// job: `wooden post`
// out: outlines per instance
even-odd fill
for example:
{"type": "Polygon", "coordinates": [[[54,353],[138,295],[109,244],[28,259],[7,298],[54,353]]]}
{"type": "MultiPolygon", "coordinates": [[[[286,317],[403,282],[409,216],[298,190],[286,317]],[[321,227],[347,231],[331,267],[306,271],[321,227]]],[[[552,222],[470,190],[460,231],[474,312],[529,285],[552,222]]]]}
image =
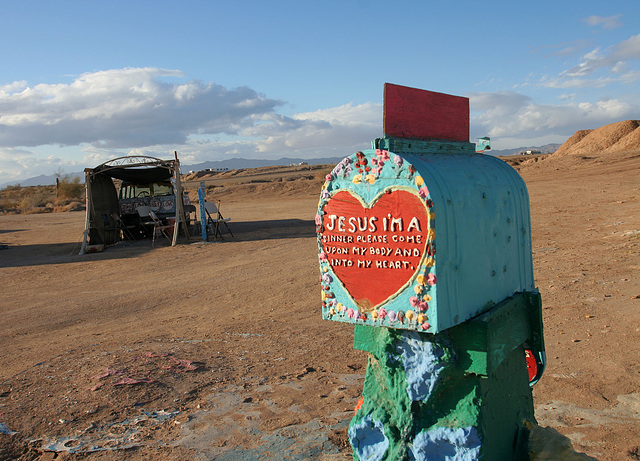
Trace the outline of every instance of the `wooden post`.
{"type": "Polygon", "coordinates": [[[83,238],[79,255],[84,255],[86,248],[89,235],[91,211],[92,203],[92,198],[90,181],[92,170],[88,169],[85,169],[85,187],[86,195],[85,199],[86,203],[86,210],[85,229],[83,233],[83,238]]]}
{"type": "Polygon", "coordinates": [[[181,223],[187,240],[190,240],[189,232],[187,227],[184,209],[182,185],[181,183],[180,164],[177,154],[177,150],[173,153],[175,157],[173,169],[174,179],[174,191],[175,195],[176,211],[172,242],[172,246],[176,246],[180,225],[181,223]]]}

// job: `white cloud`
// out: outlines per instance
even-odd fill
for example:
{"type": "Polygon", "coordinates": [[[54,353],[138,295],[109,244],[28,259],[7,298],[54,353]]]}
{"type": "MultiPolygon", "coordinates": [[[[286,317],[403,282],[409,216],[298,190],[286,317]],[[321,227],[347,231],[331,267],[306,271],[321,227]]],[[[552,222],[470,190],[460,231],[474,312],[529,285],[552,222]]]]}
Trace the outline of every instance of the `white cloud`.
{"type": "Polygon", "coordinates": [[[0,88],[0,146],[8,147],[56,144],[70,146],[88,144],[104,147],[131,148],[151,145],[184,143],[191,133],[234,133],[251,124],[252,115],[271,113],[282,102],[267,98],[246,87],[228,89],[216,84],[191,81],[184,83],[168,83],[166,78],[183,78],[180,71],[151,68],[129,68],[95,72],[82,75],[69,84],[41,84],[30,87],[24,82],[15,82],[0,88]]]}
{"type": "Polygon", "coordinates": [[[582,50],[583,50],[589,46],[589,42],[582,39],[578,39],[570,42],[565,42],[555,45],[549,45],[537,47],[532,51],[542,54],[546,56],[575,56],[580,54],[582,50]]]}
{"type": "Polygon", "coordinates": [[[632,64],[640,59],[640,33],[606,49],[596,48],[585,54],[582,58],[581,62],[572,68],[562,72],[557,78],[542,82],[543,86],[555,88],[596,88],[618,82],[627,84],[637,82],[639,73],[632,69],[632,64]]]}
{"type": "MultiPolygon", "coordinates": [[[[56,171],[75,172],[119,156],[138,154],[167,158],[176,149],[184,165],[231,157],[259,158],[344,156],[369,146],[371,140],[382,135],[382,105],[377,103],[349,104],[286,116],[275,111],[283,103],[260,94],[249,88],[228,89],[216,84],[189,80],[179,71],[150,68],[109,70],[85,74],[66,84],[43,84],[30,86],[25,82],[14,82],[0,87],[0,183],[51,173],[56,171]]],[[[514,91],[498,93],[470,93],[472,138],[487,135],[493,137],[496,149],[563,141],[579,129],[594,128],[613,122],[637,117],[640,112],[640,100],[605,99],[595,102],[585,102],[580,93],[566,91],[559,104],[540,104],[527,95],[514,91]]],[[[553,79],[545,78],[544,85],[559,88],[583,88],[608,85],[613,81],[630,83],[640,79],[640,71],[619,65],[618,74],[586,78],[582,75],[553,79]]],[[[633,37],[608,50],[595,50],[587,56],[591,67],[598,60],[637,56],[640,38],[633,37]]]]}
{"type": "Polygon", "coordinates": [[[640,33],[627,39],[614,46],[610,57],[611,61],[615,62],[636,59],[640,59],[640,33]]]}
{"type": "Polygon", "coordinates": [[[602,16],[592,15],[582,20],[591,26],[602,26],[603,28],[608,30],[620,27],[623,25],[619,20],[621,16],[620,14],[612,16],[606,17],[602,16]]]}
{"type": "Polygon", "coordinates": [[[502,144],[499,148],[522,147],[525,139],[532,143],[540,143],[542,139],[553,139],[562,142],[579,130],[599,127],[609,123],[636,118],[640,110],[640,103],[636,101],[623,101],[616,99],[605,99],[595,102],[571,102],[563,105],[539,104],[525,95],[514,93],[475,93],[470,95],[470,105],[473,111],[471,123],[474,131],[477,131],[477,136],[487,135],[501,140],[502,144]],[[509,145],[517,142],[522,144],[509,145]]]}
{"type": "MultiPolygon", "coordinates": [[[[317,111],[297,114],[290,118],[286,117],[269,115],[262,118],[262,123],[246,129],[241,134],[249,135],[260,138],[256,143],[257,150],[264,153],[273,152],[280,152],[284,149],[291,153],[303,154],[310,151],[321,151],[334,146],[344,149],[367,146],[371,140],[382,135],[382,108],[380,104],[367,103],[359,105],[348,104],[334,108],[322,109],[317,111]]],[[[353,152],[346,151],[345,155],[353,152]]]]}
{"type": "Polygon", "coordinates": [[[80,167],[78,162],[70,161],[55,155],[40,155],[26,149],[16,148],[0,148],[0,183],[11,182],[17,182],[28,177],[40,176],[41,174],[50,175],[59,171],[66,172],[77,171],[80,167]],[[27,177],[24,172],[30,172],[27,177]]]}
{"type": "Polygon", "coordinates": [[[575,99],[576,95],[576,93],[572,93],[570,94],[563,94],[559,96],[559,99],[562,100],[571,100],[575,99]]]}
{"type": "Polygon", "coordinates": [[[0,86],[0,183],[50,173],[55,170],[78,171],[119,156],[140,154],[164,157],[178,149],[183,165],[233,156],[256,158],[292,156],[307,157],[348,155],[355,149],[366,148],[372,139],[381,135],[382,109],[380,104],[347,105],[288,116],[275,113],[276,107],[284,103],[266,97],[247,87],[228,89],[216,84],[186,80],[180,71],[151,68],[130,68],[102,71],[84,74],[67,84],[42,84],[31,86],[22,81],[0,86]]]}

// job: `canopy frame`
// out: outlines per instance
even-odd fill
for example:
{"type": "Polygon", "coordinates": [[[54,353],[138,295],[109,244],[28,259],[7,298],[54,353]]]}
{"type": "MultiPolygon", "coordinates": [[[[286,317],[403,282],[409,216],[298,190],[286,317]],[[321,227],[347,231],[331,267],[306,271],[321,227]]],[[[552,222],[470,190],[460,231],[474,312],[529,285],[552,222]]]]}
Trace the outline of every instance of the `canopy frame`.
{"type": "Polygon", "coordinates": [[[115,158],[103,163],[92,169],[88,168],[84,170],[85,174],[86,206],[86,217],[82,243],[79,255],[86,254],[91,229],[95,229],[105,243],[106,241],[104,235],[100,235],[99,228],[96,224],[97,220],[94,194],[92,184],[99,178],[109,178],[114,189],[113,178],[120,179],[124,176],[134,178],[137,168],[139,173],[152,178],[154,174],[150,169],[158,169],[167,171],[160,171],[158,177],[171,178],[172,187],[175,197],[175,219],[171,246],[176,246],[180,224],[188,241],[190,239],[184,210],[183,191],[181,180],[180,164],[176,150],[173,160],[164,160],[148,156],[128,156],[115,158]]]}

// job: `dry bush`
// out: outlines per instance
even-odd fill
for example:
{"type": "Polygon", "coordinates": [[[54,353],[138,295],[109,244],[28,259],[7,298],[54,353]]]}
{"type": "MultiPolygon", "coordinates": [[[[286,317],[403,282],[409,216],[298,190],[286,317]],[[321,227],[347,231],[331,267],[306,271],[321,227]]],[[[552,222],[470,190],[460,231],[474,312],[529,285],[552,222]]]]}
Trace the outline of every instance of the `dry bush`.
{"type": "Polygon", "coordinates": [[[38,186],[31,188],[25,188],[23,197],[19,204],[19,208],[22,213],[31,213],[46,212],[47,208],[46,205],[51,202],[54,198],[50,189],[38,186]]]}
{"type": "Polygon", "coordinates": [[[14,214],[18,212],[19,207],[22,196],[22,190],[23,188],[19,185],[10,185],[0,191],[0,213],[6,214],[10,213],[14,214]]]}
{"type": "Polygon", "coordinates": [[[53,209],[54,212],[63,212],[76,211],[80,211],[85,209],[85,205],[83,203],[76,201],[71,201],[68,203],[57,201],[53,209]]]}
{"type": "Polygon", "coordinates": [[[31,186],[27,187],[15,186],[8,186],[7,188],[0,190],[0,213],[7,214],[12,214],[19,213],[26,214],[43,213],[63,211],[75,211],[84,209],[84,185],[75,180],[62,180],[62,194],[60,194],[60,188],[56,193],[56,186],[31,186]],[[60,195],[72,195],[70,197],[60,197],[60,195]]]}
{"type": "Polygon", "coordinates": [[[84,209],[84,184],[79,177],[74,177],[57,173],[57,185],[23,187],[19,185],[8,186],[0,191],[0,213],[7,214],[21,213],[26,214],[57,212],[78,211],[84,209]]]}
{"type": "Polygon", "coordinates": [[[60,199],[81,199],[84,191],[84,185],[77,176],[73,177],[69,175],[63,175],[60,173],[56,174],[57,180],[57,197],[60,199]]]}

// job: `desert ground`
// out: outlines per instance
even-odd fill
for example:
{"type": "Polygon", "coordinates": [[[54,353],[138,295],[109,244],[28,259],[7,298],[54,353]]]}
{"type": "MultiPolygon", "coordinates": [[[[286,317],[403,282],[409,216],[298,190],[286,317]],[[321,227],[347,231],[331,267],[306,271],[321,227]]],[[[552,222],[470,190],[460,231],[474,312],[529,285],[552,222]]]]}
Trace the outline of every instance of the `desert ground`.
{"type": "MultiPolygon", "coordinates": [[[[100,253],[77,255],[86,217],[82,212],[0,215],[0,273],[0,459],[229,460],[278,459],[350,460],[346,429],[361,391],[368,355],[353,349],[353,327],[320,319],[320,288],[314,218],[320,188],[326,168],[246,183],[239,180],[210,189],[211,200],[220,200],[234,237],[225,233],[223,241],[205,242],[196,236],[171,248],[165,239],[152,248],[150,241],[122,242],[100,253]]],[[[507,158],[527,181],[531,202],[535,277],[542,296],[548,368],[534,390],[537,422],[567,435],[576,450],[602,461],[640,460],[640,149],[609,153],[600,151],[583,155],[560,152],[535,158],[507,158]]]]}

